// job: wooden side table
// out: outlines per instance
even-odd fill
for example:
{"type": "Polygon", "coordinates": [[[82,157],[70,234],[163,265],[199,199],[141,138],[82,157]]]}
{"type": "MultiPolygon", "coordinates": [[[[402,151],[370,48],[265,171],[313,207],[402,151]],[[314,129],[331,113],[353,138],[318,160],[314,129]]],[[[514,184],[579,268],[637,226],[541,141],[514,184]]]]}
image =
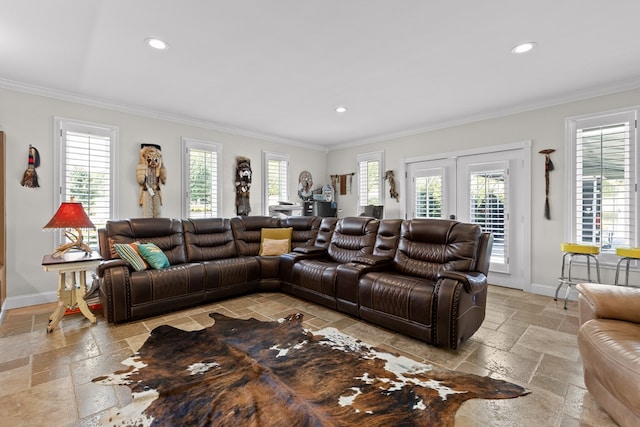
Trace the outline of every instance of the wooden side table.
{"type": "Polygon", "coordinates": [[[58,288],[57,292],[58,300],[58,307],[50,316],[47,328],[47,332],[52,332],[64,315],[67,308],[74,308],[77,306],[82,314],[94,324],[96,323],[96,317],[90,310],[84,298],[87,289],[86,284],[86,274],[87,270],[95,268],[99,265],[102,258],[98,253],[94,252],[87,254],[83,252],[73,252],[65,254],[62,258],[55,258],[50,255],[45,255],[42,261],[42,265],[45,271],[58,271],[58,288]]]}

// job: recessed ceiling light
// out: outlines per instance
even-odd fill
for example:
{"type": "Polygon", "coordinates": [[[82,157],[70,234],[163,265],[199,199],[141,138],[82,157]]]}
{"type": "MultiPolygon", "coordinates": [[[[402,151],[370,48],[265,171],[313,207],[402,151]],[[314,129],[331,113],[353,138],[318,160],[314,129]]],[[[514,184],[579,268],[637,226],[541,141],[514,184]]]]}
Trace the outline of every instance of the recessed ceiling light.
{"type": "Polygon", "coordinates": [[[517,54],[522,54],[530,51],[536,46],[536,42],[525,42],[517,45],[512,49],[512,53],[517,54]]]}
{"type": "Polygon", "coordinates": [[[347,108],[343,106],[340,106],[336,107],[335,111],[338,113],[345,113],[347,110],[347,108]]]}
{"type": "Polygon", "coordinates": [[[154,38],[147,38],[145,41],[148,45],[155,49],[160,50],[164,50],[168,48],[169,47],[168,43],[160,39],[154,38]]]}

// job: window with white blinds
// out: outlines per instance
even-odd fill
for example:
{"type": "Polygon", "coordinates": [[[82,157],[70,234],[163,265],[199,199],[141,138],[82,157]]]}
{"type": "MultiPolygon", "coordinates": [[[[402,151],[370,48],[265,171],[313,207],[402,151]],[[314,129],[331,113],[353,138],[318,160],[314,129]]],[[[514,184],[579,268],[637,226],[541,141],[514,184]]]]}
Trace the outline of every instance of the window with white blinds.
{"type": "Polygon", "coordinates": [[[433,175],[419,176],[415,177],[415,216],[418,218],[442,218],[442,186],[443,176],[441,170],[436,170],[433,175]]]}
{"type": "Polygon", "coordinates": [[[289,179],[289,156],[286,154],[267,152],[263,152],[263,166],[264,176],[263,181],[266,187],[263,192],[264,196],[264,201],[263,210],[265,215],[269,215],[269,206],[277,205],[282,201],[289,201],[288,185],[289,179]]]}
{"type": "Polygon", "coordinates": [[[636,125],[637,110],[568,121],[571,134],[572,186],[571,190],[573,203],[571,211],[571,242],[598,246],[602,253],[614,254],[617,247],[638,246],[637,225],[637,203],[636,192],[637,172],[636,125]]]}
{"type": "Polygon", "coordinates": [[[219,162],[221,147],[215,143],[188,138],[183,138],[183,171],[184,175],[183,196],[184,203],[182,209],[184,218],[210,218],[219,217],[220,196],[219,187],[219,162]]]}
{"type": "MultiPolygon", "coordinates": [[[[56,128],[58,132],[56,155],[60,157],[55,162],[59,170],[56,174],[59,178],[59,196],[56,202],[56,210],[61,202],[73,199],[82,204],[92,222],[96,226],[96,230],[86,230],[85,239],[91,247],[98,247],[97,229],[104,228],[109,219],[116,217],[114,186],[116,177],[114,161],[117,141],[118,128],[64,119],[56,119],[56,128]]],[[[65,239],[61,233],[60,242],[65,239]]]]}
{"type": "Polygon", "coordinates": [[[493,237],[493,249],[491,255],[491,265],[508,265],[508,256],[509,250],[508,246],[509,226],[507,214],[508,210],[508,164],[499,164],[486,165],[480,170],[470,172],[469,176],[470,210],[469,214],[470,222],[481,226],[482,231],[491,233],[493,237]]]}
{"type": "Polygon", "coordinates": [[[364,211],[364,207],[370,205],[383,205],[382,185],[383,175],[383,151],[369,153],[357,155],[358,167],[358,186],[359,190],[358,197],[360,213],[364,211]]]}

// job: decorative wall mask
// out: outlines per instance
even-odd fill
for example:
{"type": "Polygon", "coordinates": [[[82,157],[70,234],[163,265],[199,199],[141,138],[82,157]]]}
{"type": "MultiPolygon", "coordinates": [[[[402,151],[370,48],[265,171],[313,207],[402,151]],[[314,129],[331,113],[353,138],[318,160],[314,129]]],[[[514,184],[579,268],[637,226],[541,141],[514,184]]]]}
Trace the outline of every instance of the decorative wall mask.
{"type": "Polygon", "coordinates": [[[310,172],[306,171],[302,171],[299,176],[298,193],[299,197],[304,201],[312,200],[313,196],[312,190],[313,182],[312,176],[310,172]]]}
{"type": "Polygon", "coordinates": [[[250,159],[245,157],[237,157],[236,160],[237,164],[236,169],[235,183],[236,189],[236,207],[237,215],[246,216],[251,212],[250,199],[250,190],[252,179],[252,171],[250,161],[250,159]]]}
{"type": "Polygon", "coordinates": [[[143,208],[143,217],[160,217],[161,213],[162,199],[161,185],[164,185],[166,181],[166,170],[162,159],[161,146],[153,144],[141,144],[140,154],[136,172],[138,183],[140,187],[139,205],[143,208]]]}
{"type": "Polygon", "coordinates": [[[550,212],[549,197],[550,187],[549,172],[554,170],[554,166],[551,160],[550,155],[557,150],[553,149],[546,149],[538,152],[545,155],[545,202],[544,215],[546,219],[550,219],[550,212]]]}
{"type": "Polygon", "coordinates": [[[395,199],[397,203],[398,201],[399,203],[399,195],[396,189],[394,176],[394,172],[391,170],[387,170],[384,176],[384,180],[388,181],[389,187],[389,191],[390,197],[395,199]]]}
{"type": "Polygon", "coordinates": [[[23,177],[21,181],[21,185],[25,187],[34,188],[39,187],[38,176],[36,170],[36,168],[40,166],[40,157],[39,153],[37,149],[31,145],[29,145],[28,156],[28,167],[24,173],[23,177]]]}

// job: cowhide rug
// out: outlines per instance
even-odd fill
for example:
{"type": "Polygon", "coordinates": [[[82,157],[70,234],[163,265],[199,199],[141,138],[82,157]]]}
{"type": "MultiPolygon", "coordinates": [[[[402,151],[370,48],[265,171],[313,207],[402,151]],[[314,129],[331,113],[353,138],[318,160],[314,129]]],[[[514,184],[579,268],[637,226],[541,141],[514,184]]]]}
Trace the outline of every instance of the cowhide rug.
{"type": "Polygon", "coordinates": [[[169,326],[156,327],[138,353],[123,362],[129,369],[94,379],[95,383],[128,385],[133,393],[133,402],[123,408],[116,408],[102,419],[105,425],[166,426],[188,425],[209,426],[370,426],[453,425],[456,411],[465,400],[476,398],[495,399],[514,398],[528,393],[525,389],[509,382],[437,368],[383,352],[329,327],[313,334],[302,327],[302,314],[293,315],[278,322],[264,322],[253,319],[239,320],[212,312],[215,325],[201,330],[185,331],[169,326]]]}

